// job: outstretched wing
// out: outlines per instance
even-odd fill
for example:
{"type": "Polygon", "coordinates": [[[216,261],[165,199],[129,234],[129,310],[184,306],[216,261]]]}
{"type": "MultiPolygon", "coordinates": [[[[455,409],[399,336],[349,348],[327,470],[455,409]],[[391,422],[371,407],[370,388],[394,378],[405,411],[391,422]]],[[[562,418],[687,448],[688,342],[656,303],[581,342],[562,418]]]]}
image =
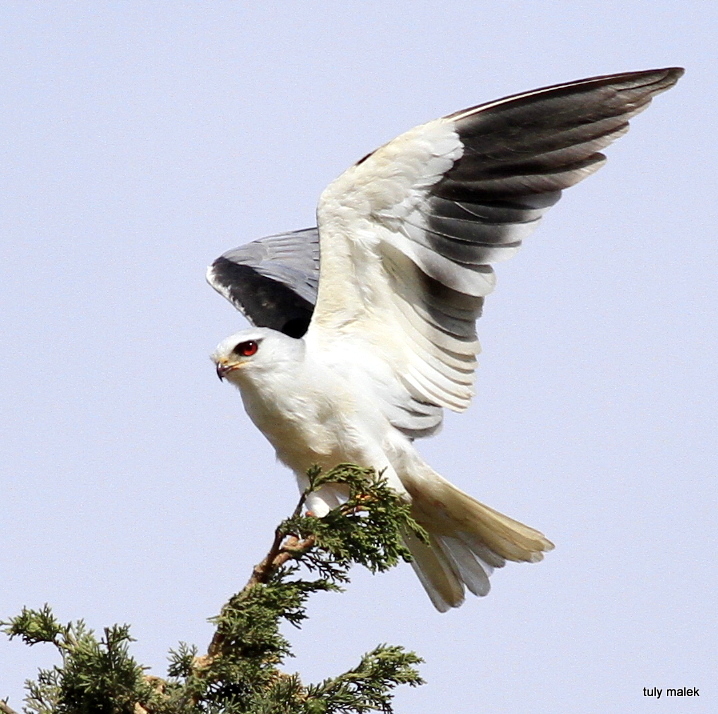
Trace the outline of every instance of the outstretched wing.
{"type": "Polygon", "coordinates": [[[208,268],[206,276],[210,285],[233,304],[254,326],[271,328],[294,337],[300,337],[305,333],[311,318],[316,298],[319,275],[319,239],[317,227],[266,237],[227,252],[219,258],[208,268]]]}
{"type": "MultiPolygon", "coordinates": [[[[600,151],[628,130],[628,120],[644,109],[655,95],[673,86],[683,70],[671,68],[598,77],[532,91],[461,111],[410,130],[358,162],[327,187],[317,207],[321,249],[321,268],[317,304],[306,338],[326,350],[372,352],[388,364],[414,404],[464,411],[470,402],[479,345],[474,327],[486,295],[495,287],[491,263],[512,257],[549,207],[558,201],[562,191],[599,169],[606,159],[600,151]]],[[[398,429],[412,421],[398,417],[393,420],[398,429]]]]}

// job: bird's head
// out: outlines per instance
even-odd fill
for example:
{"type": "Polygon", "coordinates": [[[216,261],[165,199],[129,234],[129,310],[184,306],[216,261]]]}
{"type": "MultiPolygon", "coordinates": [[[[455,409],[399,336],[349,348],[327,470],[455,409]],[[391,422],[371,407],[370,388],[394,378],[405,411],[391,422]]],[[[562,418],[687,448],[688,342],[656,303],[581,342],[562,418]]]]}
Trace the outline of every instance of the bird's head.
{"type": "Polygon", "coordinates": [[[236,384],[276,367],[276,365],[289,359],[293,361],[298,359],[303,348],[302,340],[291,338],[270,328],[252,328],[235,334],[220,342],[211,357],[216,366],[218,377],[222,380],[226,378],[236,384]]]}

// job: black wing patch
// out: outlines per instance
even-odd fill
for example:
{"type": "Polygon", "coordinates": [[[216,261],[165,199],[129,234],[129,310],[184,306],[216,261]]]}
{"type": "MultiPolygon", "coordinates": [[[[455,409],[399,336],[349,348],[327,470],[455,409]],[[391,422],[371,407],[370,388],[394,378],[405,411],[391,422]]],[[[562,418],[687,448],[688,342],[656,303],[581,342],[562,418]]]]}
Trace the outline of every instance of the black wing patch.
{"type": "Polygon", "coordinates": [[[319,240],[317,227],[266,237],[227,252],[215,261],[207,271],[207,280],[211,286],[230,301],[254,326],[271,328],[295,338],[302,337],[308,328],[316,301],[319,272],[319,240]]]}

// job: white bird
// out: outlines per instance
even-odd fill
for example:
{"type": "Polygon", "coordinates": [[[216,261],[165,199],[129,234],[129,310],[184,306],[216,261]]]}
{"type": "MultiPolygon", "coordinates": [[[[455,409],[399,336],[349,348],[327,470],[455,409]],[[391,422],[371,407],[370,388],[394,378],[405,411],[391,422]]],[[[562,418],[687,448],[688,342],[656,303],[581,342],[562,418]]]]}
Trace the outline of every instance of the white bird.
{"type": "MultiPolygon", "coordinates": [[[[444,407],[460,412],[469,407],[479,344],[474,327],[486,296],[495,287],[491,263],[511,257],[561,192],[597,170],[606,160],[600,151],[628,130],[628,120],[647,107],[653,96],[675,85],[684,70],[670,68],[597,77],[524,93],[461,111],[412,129],[357,162],[324,190],[317,207],[318,228],[266,238],[221,256],[208,270],[208,282],[238,307],[255,326],[221,341],[213,355],[218,374],[239,388],[247,412],[304,489],[307,471],[314,463],[326,470],[346,461],[378,470],[397,493],[411,502],[413,515],[429,534],[429,546],[407,535],[415,571],[438,611],[462,604],[466,587],[475,595],[487,595],[491,570],[510,561],[538,562],[553,545],[543,534],[478,502],[437,474],[415,450],[412,440],[438,432],[444,407]]],[[[328,485],[312,495],[307,506],[319,517],[338,505],[344,495],[340,487],[328,485]]]]}

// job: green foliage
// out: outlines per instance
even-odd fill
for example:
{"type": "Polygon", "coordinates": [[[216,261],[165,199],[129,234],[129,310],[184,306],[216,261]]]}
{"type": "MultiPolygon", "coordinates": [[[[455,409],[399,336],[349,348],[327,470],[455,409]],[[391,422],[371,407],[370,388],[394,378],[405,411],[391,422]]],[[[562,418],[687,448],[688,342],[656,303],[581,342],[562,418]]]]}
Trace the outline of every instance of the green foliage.
{"type": "Polygon", "coordinates": [[[3,624],[5,633],[11,637],[20,636],[26,644],[52,643],[61,653],[62,664],[40,672],[37,682],[28,683],[27,711],[39,714],[133,714],[136,703],[148,702],[156,695],[144,676],[144,670],[129,654],[129,644],[132,640],[127,626],[115,625],[104,630],[104,636],[98,640],[93,632],[86,627],[83,621],[61,625],[54,617],[49,607],[46,605],[38,611],[24,609],[19,616],[3,624]]]}
{"type": "Polygon", "coordinates": [[[412,653],[406,653],[401,647],[381,645],[363,657],[358,667],[335,678],[326,680],[320,685],[308,687],[309,698],[321,703],[325,708],[316,710],[330,714],[337,712],[348,712],[391,711],[391,689],[398,684],[406,683],[410,685],[421,684],[412,665],[419,664],[422,660],[412,653]]]}
{"type": "Polygon", "coordinates": [[[327,483],[342,483],[348,487],[349,495],[347,502],[323,518],[296,515],[281,524],[279,530],[283,535],[294,534],[303,539],[314,538],[318,547],[310,549],[303,554],[302,561],[306,567],[335,583],[348,581],[347,573],[353,562],[359,564],[374,572],[383,572],[395,566],[400,560],[411,561],[411,556],[402,539],[402,531],[411,530],[426,539],[424,531],[411,517],[409,504],[399,498],[372,469],[361,469],[350,464],[341,464],[325,475],[315,468],[309,471],[310,486],[307,493],[319,489],[327,483]]]}
{"type": "MultiPolygon", "coordinates": [[[[374,471],[344,464],[325,474],[314,468],[308,474],[310,484],[292,516],[280,524],[268,556],[257,566],[245,588],[231,598],[214,619],[216,630],[206,656],[198,656],[198,648],[181,643],[170,655],[167,679],[152,677],[129,654],[131,639],[128,626],[107,627],[100,639],[81,622],[60,625],[47,605],[39,610],[24,609],[20,615],[0,625],[10,638],[19,637],[27,644],[51,643],[61,652],[61,665],[39,672],[37,681],[28,683],[26,714],[360,714],[373,711],[392,712],[393,689],[400,684],[415,686],[423,683],[414,667],[422,660],[399,647],[382,645],[364,656],[356,668],[316,685],[303,685],[298,676],[284,673],[278,669],[291,654],[290,644],[279,629],[284,621],[298,628],[307,617],[306,603],[311,593],[341,590],[349,580],[349,569],[355,562],[374,572],[382,572],[410,557],[401,536],[410,529],[422,538],[426,536],[410,515],[410,507],[397,496],[374,471]],[[323,518],[301,514],[307,495],[328,483],[343,483],[348,495],[347,501],[323,518]],[[302,570],[315,578],[300,577],[302,570]]],[[[0,703],[0,710],[13,711],[0,703]]]]}

